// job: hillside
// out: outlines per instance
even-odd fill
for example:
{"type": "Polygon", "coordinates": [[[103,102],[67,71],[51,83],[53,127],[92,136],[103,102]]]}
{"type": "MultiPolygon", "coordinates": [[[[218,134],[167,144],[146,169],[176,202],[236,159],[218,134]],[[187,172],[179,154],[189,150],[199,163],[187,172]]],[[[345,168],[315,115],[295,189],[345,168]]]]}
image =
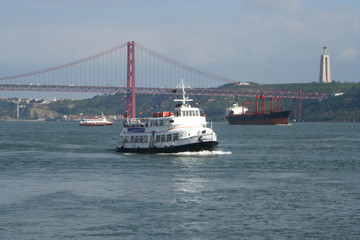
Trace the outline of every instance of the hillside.
{"type": "MultiPolygon", "coordinates": [[[[356,122],[360,121],[359,114],[359,95],[360,93],[359,84],[351,83],[338,83],[334,82],[329,84],[314,83],[294,84],[270,84],[262,85],[258,84],[247,86],[230,84],[222,86],[221,88],[241,89],[252,88],[267,90],[274,90],[287,91],[296,89],[296,91],[336,93],[344,92],[344,96],[334,97],[320,103],[318,100],[303,100],[302,105],[302,121],[347,121],[356,122]]],[[[50,108],[62,114],[79,114],[80,112],[87,115],[104,113],[105,114],[121,114],[125,112],[126,98],[125,94],[117,94],[110,96],[97,96],[93,98],[79,101],[74,101],[66,100],[53,103],[50,108]]],[[[225,109],[235,101],[235,97],[203,96],[191,96],[194,100],[193,104],[199,106],[207,116],[210,121],[224,121],[225,109]]],[[[137,111],[137,117],[141,116],[145,117],[150,116],[152,111],[161,111],[173,108],[173,99],[176,95],[138,95],[136,99],[137,111]]],[[[281,104],[283,109],[293,110],[297,103],[296,99],[282,99],[281,104]]],[[[255,105],[255,98],[242,98],[238,101],[250,101],[255,105]]]]}
{"type": "Polygon", "coordinates": [[[326,84],[322,83],[314,82],[312,83],[300,83],[278,84],[258,84],[254,83],[253,85],[240,85],[242,86],[231,84],[227,84],[222,86],[221,88],[236,89],[250,89],[255,88],[259,90],[288,91],[297,91],[301,90],[304,92],[314,92],[329,93],[346,92],[350,91],[354,87],[359,86],[359,83],[346,83],[334,82],[326,84]]]}
{"type": "Polygon", "coordinates": [[[341,96],[331,98],[325,101],[320,102],[318,101],[303,101],[303,110],[302,112],[304,121],[337,122],[360,122],[360,87],[354,87],[341,96]]]}
{"type": "MultiPolygon", "coordinates": [[[[302,121],[326,121],[349,122],[360,122],[360,91],[359,84],[351,83],[337,83],[333,82],[328,84],[313,83],[295,84],[269,84],[263,85],[257,84],[253,84],[249,86],[229,84],[220,87],[222,88],[241,89],[250,88],[264,90],[297,91],[334,93],[345,92],[343,96],[333,97],[325,101],[311,100],[302,100],[302,121]]],[[[96,96],[90,99],[78,100],[62,100],[49,104],[44,105],[38,104],[32,104],[21,110],[22,112],[21,116],[31,118],[43,117],[50,114],[55,115],[99,115],[103,112],[106,116],[111,114],[122,115],[126,110],[126,96],[123,94],[110,95],[96,96]]],[[[207,116],[209,121],[225,121],[225,109],[235,101],[235,97],[201,96],[190,96],[194,100],[193,105],[199,106],[207,116]]],[[[138,95],[136,99],[137,111],[137,117],[144,117],[150,116],[152,112],[167,110],[173,108],[174,104],[172,100],[177,96],[174,95],[138,95]]],[[[11,103],[0,100],[0,112],[2,116],[8,115],[15,118],[16,110],[16,105],[11,103]]],[[[293,99],[282,99],[281,104],[282,108],[292,110],[297,106],[297,100],[293,99]]],[[[240,98],[238,102],[249,101],[255,105],[255,98],[240,98]]]]}

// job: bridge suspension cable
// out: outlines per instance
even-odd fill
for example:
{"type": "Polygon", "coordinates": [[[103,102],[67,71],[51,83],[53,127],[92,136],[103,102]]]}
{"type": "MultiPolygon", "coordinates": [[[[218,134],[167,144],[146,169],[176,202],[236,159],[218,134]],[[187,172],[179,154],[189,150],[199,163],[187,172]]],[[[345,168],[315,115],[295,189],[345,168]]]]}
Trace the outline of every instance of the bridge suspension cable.
{"type": "MultiPolygon", "coordinates": [[[[56,66],[37,71],[1,77],[0,91],[52,91],[75,92],[102,92],[107,93],[123,92],[127,83],[127,54],[128,42],[118,46],[94,55],[66,64],[56,66]]],[[[136,92],[142,94],[171,94],[170,89],[175,88],[180,79],[183,78],[187,84],[191,85],[191,90],[186,92],[195,95],[207,95],[228,96],[234,94],[240,96],[251,96],[257,91],[256,88],[248,92],[214,89],[215,88],[226,83],[234,83],[235,81],[206,72],[182,63],[136,43],[134,49],[133,61],[137,63],[133,70],[136,77],[136,92]]],[[[270,91],[260,91],[267,96],[279,95],[283,98],[299,98],[298,91],[285,92],[276,94],[270,91]]],[[[303,99],[325,99],[329,97],[329,94],[321,93],[307,93],[303,92],[301,95],[303,99]]]]}
{"type": "Polygon", "coordinates": [[[152,56],[165,62],[173,65],[182,69],[190,72],[194,74],[198,74],[198,75],[216,80],[222,82],[228,83],[232,83],[236,82],[236,81],[221,77],[214,74],[202,71],[198,69],[185,64],[181,63],[163,55],[155,51],[149,49],[137,43],[136,48],[152,56]]]}
{"type": "MultiPolygon", "coordinates": [[[[121,45],[95,55],[65,64],[30,72],[0,77],[0,81],[6,84],[14,84],[15,79],[18,84],[60,85],[95,86],[125,86],[127,81],[126,56],[127,42],[121,45]]],[[[225,83],[232,83],[236,81],[228,79],[198,69],[182,63],[143,46],[137,43],[135,46],[134,58],[136,62],[136,67],[135,71],[137,86],[154,88],[159,87],[175,87],[182,77],[192,88],[206,88],[217,87],[225,83]]]]}
{"type": "Polygon", "coordinates": [[[123,44],[117,47],[111,48],[111,49],[92,56],[81,59],[70,63],[57,66],[48,68],[45,69],[32,72],[14,75],[2,77],[0,77],[0,80],[6,80],[24,77],[53,71],[69,67],[75,65],[83,63],[100,57],[118,50],[126,47],[127,46],[126,43],[123,44]]]}

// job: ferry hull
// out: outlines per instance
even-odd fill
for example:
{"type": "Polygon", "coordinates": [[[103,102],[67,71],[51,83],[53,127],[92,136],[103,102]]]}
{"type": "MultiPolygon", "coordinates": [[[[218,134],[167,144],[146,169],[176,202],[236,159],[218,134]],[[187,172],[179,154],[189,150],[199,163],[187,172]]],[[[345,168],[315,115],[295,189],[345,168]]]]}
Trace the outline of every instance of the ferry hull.
{"type": "Polygon", "coordinates": [[[272,125],[285,124],[289,124],[289,117],[291,113],[291,111],[279,111],[281,112],[276,112],[261,114],[246,114],[234,115],[226,116],[226,118],[230,125],[272,125]]]}
{"type": "Polygon", "coordinates": [[[116,150],[117,152],[132,153],[168,153],[189,152],[195,152],[207,150],[207,151],[211,151],[215,149],[217,147],[218,143],[217,141],[209,141],[205,142],[202,142],[183,145],[178,146],[174,146],[162,148],[155,148],[157,147],[151,148],[121,148],[117,147],[116,150]]]}

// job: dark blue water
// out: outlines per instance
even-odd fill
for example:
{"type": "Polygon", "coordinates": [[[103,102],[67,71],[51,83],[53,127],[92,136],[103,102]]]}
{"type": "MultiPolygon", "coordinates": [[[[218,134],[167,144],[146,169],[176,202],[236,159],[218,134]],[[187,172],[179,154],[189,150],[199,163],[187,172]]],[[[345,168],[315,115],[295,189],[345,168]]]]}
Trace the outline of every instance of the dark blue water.
{"type": "Polygon", "coordinates": [[[225,123],[213,123],[220,145],[216,152],[145,155],[114,153],[121,125],[106,127],[80,127],[75,123],[37,122],[0,122],[0,239],[360,239],[360,124],[318,123],[295,123],[289,126],[230,126],[225,123]]]}

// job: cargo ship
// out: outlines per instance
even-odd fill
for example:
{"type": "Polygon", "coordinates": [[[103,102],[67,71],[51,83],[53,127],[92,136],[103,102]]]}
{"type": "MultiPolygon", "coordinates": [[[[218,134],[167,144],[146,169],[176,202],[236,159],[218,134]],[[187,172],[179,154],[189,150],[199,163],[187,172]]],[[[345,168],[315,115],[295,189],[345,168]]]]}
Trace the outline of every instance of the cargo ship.
{"type": "Polygon", "coordinates": [[[251,111],[251,102],[243,102],[240,107],[236,101],[232,106],[226,110],[226,119],[230,125],[272,125],[289,124],[289,117],[292,111],[286,110],[281,110],[280,105],[280,98],[271,98],[271,107],[270,111],[266,111],[266,98],[264,95],[256,96],[256,111],[254,112],[251,111]],[[273,106],[274,100],[278,100],[278,109],[274,109],[273,106]]]}

